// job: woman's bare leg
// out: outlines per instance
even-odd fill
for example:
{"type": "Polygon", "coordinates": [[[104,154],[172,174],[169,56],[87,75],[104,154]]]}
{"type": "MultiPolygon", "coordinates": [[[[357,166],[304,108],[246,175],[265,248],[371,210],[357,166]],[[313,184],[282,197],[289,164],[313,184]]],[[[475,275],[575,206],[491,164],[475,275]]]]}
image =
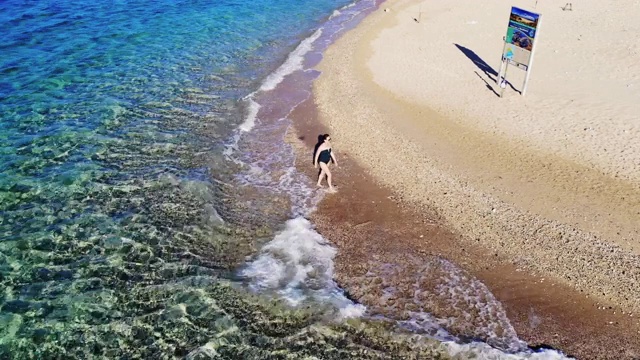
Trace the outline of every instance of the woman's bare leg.
{"type": "Polygon", "coordinates": [[[318,187],[322,187],[322,181],[325,175],[324,167],[323,169],[321,164],[321,169],[318,175],[317,185],[318,187]]]}
{"type": "Polygon", "coordinates": [[[320,162],[320,166],[324,173],[326,173],[327,177],[327,181],[329,185],[330,190],[335,190],[332,184],[332,175],[328,167],[328,165],[322,162],[320,162]]]}

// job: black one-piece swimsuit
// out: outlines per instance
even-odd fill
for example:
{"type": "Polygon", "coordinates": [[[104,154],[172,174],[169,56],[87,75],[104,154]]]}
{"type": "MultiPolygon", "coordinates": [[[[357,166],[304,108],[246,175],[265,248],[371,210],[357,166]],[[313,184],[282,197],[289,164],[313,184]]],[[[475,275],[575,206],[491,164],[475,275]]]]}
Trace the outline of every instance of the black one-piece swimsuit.
{"type": "Polygon", "coordinates": [[[319,161],[328,164],[331,160],[331,149],[322,150],[319,156],[319,161]]]}

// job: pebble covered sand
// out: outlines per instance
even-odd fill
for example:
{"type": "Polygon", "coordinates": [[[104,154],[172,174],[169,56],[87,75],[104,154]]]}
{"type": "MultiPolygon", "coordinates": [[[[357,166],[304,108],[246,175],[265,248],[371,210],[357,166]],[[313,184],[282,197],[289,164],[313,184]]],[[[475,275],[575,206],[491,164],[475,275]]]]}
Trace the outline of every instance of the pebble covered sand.
{"type": "MultiPolygon", "coordinates": [[[[501,100],[489,90],[500,90],[491,80],[491,69],[499,66],[500,37],[505,30],[509,7],[497,0],[482,4],[459,0],[440,5],[413,0],[386,1],[381,8],[331,46],[318,67],[322,72],[313,89],[321,121],[331,130],[334,146],[358,161],[382,185],[392,188],[398,197],[415,208],[435,210],[446,224],[470,243],[480,245],[526,271],[556,278],[591,296],[619,306],[631,313],[640,312],[640,187],[640,146],[637,140],[639,103],[632,98],[640,86],[619,88],[621,83],[639,80],[640,66],[624,56],[611,69],[626,68],[626,74],[606,73],[606,89],[597,89],[598,83],[586,76],[576,80],[576,72],[593,76],[601,59],[594,51],[577,67],[561,64],[569,70],[565,78],[549,69],[552,59],[542,50],[526,98],[511,90],[501,100]],[[514,126],[513,112],[501,113],[501,109],[511,109],[518,103],[526,110],[514,126]],[[493,57],[485,57],[479,44],[492,41],[493,57]],[[466,48],[477,45],[475,61],[455,43],[466,48]],[[604,126],[599,121],[605,113],[614,118],[604,126]],[[473,22],[493,22],[487,27],[471,27],[473,22]],[[484,17],[470,18],[475,6],[477,15],[482,8],[484,17]],[[590,94],[597,91],[609,93],[605,98],[590,94]],[[576,102],[567,102],[567,97],[580,95],[576,102]],[[488,37],[495,26],[497,41],[488,37]],[[596,131],[598,136],[578,136],[596,131]],[[482,58],[492,60],[490,67],[482,58]]],[[[591,20],[596,9],[574,7],[572,20],[561,26],[570,26],[582,16],[591,20]]],[[[553,37],[557,14],[545,18],[549,42],[555,44],[565,40],[553,37]]],[[[596,32],[583,27],[582,39],[597,45],[596,32]]],[[[545,5],[546,14],[559,11],[555,2],[545,5]]],[[[582,44],[565,46],[570,53],[584,50],[582,44]]],[[[637,51],[637,45],[627,44],[630,52],[637,51]]],[[[623,1],[620,6],[633,6],[633,1],[623,1]]],[[[615,29],[626,26],[621,19],[615,29]]],[[[616,25],[608,19],[605,25],[616,25]]]]}

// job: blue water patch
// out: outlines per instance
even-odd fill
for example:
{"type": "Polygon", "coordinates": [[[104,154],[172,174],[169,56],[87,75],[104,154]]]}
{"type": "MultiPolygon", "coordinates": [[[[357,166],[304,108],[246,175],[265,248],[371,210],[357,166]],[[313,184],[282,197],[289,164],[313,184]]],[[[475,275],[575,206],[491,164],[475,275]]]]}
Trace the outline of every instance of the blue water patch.
{"type": "Polygon", "coordinates": [[[0,357],[37,358],[87,358],[93,356],[120,358],[126,353],[151,358],[182,356],[229,329],[240,328],[241,332],[229,332],[229,342],[252,344],[257,339],[277,350],[274,334],[295,334],[300,327],[312,323],[307,313],[288,314],[288,328],[276,325],[282,319],[222,280],[259,247],[255,243],[273,236],[267,218],[257,222],[268,224],[262,227],[241,222],[250,210],[236,204],[235,194],[224,185],[239,170],[223,159],[224,142],[245,116],[242,98],[257,89],[262,80],[285,60],[289,52],[347,0],[283,1],[165,1],[83,1],[2,1],[0,10],[0,170],[0,357]]]}

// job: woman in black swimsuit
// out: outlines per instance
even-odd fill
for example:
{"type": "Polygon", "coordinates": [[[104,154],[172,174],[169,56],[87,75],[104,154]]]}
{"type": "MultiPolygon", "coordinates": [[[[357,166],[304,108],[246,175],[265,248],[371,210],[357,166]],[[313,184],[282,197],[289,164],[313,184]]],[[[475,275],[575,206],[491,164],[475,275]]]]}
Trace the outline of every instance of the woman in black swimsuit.
{"type": "Polygon", "coordinates": [[[335,156],[332,152],[332,147],[330,142],[331,138],[328,133],[321,136],[323,141],[317,149],[314,160],[314,166],[317,168],[319,164],[321,170],[318,177],[317,186],[322,188],[322,181],[326,174],[328,184],[329,184],[330,191],[334,192],[335,190],[332,184],[332,176],[328,166],[329,162],[333,161],[337,167],[338,163],[335,156]]]}

